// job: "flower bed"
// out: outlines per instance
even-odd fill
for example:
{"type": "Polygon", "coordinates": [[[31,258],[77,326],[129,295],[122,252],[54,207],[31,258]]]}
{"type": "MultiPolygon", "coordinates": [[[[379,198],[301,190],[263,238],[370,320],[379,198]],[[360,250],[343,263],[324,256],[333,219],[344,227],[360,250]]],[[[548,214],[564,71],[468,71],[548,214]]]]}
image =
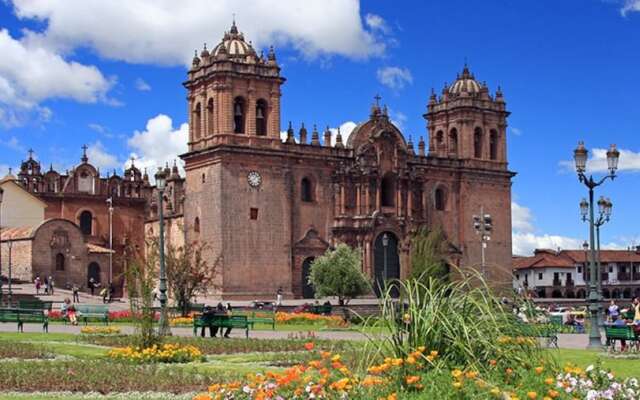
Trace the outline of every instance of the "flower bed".
{"type": "Polygon", "coordinates": [[[187,317],[181,317],[171,318],[169,322],[171,326],[189,326],[193,325],[193,319],[192,315],[187,317]]]}
{"type": "Polygon", "coordinates": [[[121,332],[120,328],[118,327],[114,327],[110,326],[106,327],[87,327],[89,326],[81,328],[81,333],[85,334],[94,335],[109,335],[120,334],[121,332]]]}
{"type": "Polygon", "coordinates": [[[365,373],[354,372],[344,364],[341,355],[323,351],[316,351],[313,343],[307,343],[304,348],[316,355],[311,361],[291,367],[283,372],[249,375],[246,380],[212,384],[207,392],[197,395],[194,400],[260,399],[264,400],[287,399],[381,399],[385,400],[408,399],[491,399],[514,400],[524,399],[537,400],[609,399],[613,400],[638,399],[639,392],[637,379],[629,379],[623,382],[617,381],[610,372],[599,370],[591,366],[584,370],[571,366],[566,367],[562,373],[553,365],[526,366],[507,360],[491,360],[482,370],[471,366],[451,368],[441,359],[438,352],[420,348],[401,358],[385,358],[382,363],[369,367],[365,373]]]}
{"type": "Polygon", "coordinates": [[[15,359],[42,359],[53,358],[53,355],[45,347],[29,343],[1,342],[0,340],[0,360],[17,358],[15,359]]]}
{"type": "Polygon", "coordinates": [[[189,345],[184,346],[169,343],[158,346],[156,345],[143,349],[131,346],[120,348],[115,348],[109,351],[108,356],[113,359],[127,361],[137,363],[184,363],[196,361],[202,361],[204,358],[201,351],[197,347],[189,345]]]}
{"type": "Polygon", "coordinates": [[[330,327],[347,327],[348,323],[343,320],[340,316],[328,315],[329,316],[303,312],[299,313],[294,313],[276,312],[276,323],[281,324],[323,324],[330,327]]]}

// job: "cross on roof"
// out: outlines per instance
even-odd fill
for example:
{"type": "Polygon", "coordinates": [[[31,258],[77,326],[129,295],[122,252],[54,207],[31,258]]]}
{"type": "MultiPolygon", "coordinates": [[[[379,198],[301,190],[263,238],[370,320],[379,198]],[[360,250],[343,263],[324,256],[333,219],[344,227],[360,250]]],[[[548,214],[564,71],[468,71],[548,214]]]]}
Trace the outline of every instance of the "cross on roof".
{"type": "Polygon", "coordinates": [[[29,159],[33,159],[32,158],[34,152],[33,149],[30,148],[28,151],[29,155],[29,159]]]}
{"type": "Polygon", "coordinates": [[[134,166],[135,158],[136,160],[135,156],[132,155],[130,159],[131,161],[131,168],[135,167],[134,166]]]}
{"type": "Polygon", "coordinates": [[[83,149],[83,153],[86,157],[86,152],[88,148],[89,147],[85,144],[81,147],[83,149]]]}
{"type": "Polygon", "coordinates": [[[376,106],[380,107],[379,106],[379,101],[381,100],[381,96],[378,94],[377,93],[374,97],[374,98],[376,102],[376,106]]]}

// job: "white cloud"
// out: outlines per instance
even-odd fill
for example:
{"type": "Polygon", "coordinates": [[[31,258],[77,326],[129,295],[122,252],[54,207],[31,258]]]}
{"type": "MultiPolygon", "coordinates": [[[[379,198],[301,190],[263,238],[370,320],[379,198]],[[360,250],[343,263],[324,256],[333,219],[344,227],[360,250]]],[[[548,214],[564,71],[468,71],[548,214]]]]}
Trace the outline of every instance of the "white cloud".
{"type": "Polygon", "coordinates": [[[517,136],[521,136],[523,132],[522,131],[521,129],[515,127],[511,127],[510,129],[513,134],[517,136]]]}
{"type": "Polygon", "coordinates": [[[390,34],[391,30],[385,20],[381,16],[371,13],[365,14],[365,22],[368,27],[373,31],[379,31],[385,34],[390,34]]]}
{"type": "Polygon", "coordinates": [[[110,153],[108,151],[100,141],[98,141],[88,146],[87,152],[87,156],[91,164],[104,172],[119,167],[122,163],[118,160],[117,156],[110,153]]]}
{"type": "Polygon", "coordinates": [[[29,32],[29,41],[46,44],[61,51],[68,52],[78,47],[91,47],[102,57],[134,63],[154,63],[166,65],[189,65],[194,48],[201,48],[204,41],[212,47],[220,41],[223,31],[229,29],[231,16],[235,13],[239,28],[260,48],[271,44],[292,46],[307,58],[335,54],[355,58],[362,58],[383,54],[386,45],[373,34],[373,27],[366,29],[363,25],[359,0],[306,0],[303,4],[298,0],[281,0],[277,1],[197,0],[178,2],[171,0],[87,0],[14,0],[14,11],[19,18],[42,21],[47,25],[43,32],[29,32]],[[113,27],[118,27],[115,35],[113,27]]]}
{"type": "MultiPolygon", "coordinates": [[[[339,128],[342,138],[342,143],[346,146],[349,137],[357,125],[354,121],[348,121],[341,124],[339,128]]],[[[337,132],[338,132],[338,128],[330,128],[331,134],[331,145],[335,147],[337,132]]]]}
{"type": "MultiPolygon", "coordinates": [[[[631,150],[623,149],[619,149],[620,154],[618,167],[618,171],[625,171],[636,172],[640,171],[640,152],[635,152],[631,150]]],[[[598,172],[608,172],[608,168],[606,154],[608,150],[600,148],[595,148],[590,151],[590,157],[587,163],[587,169],[589,173],[598,172]]],[[[564,170],[571,171],[575,171],[575,164],[573,160],[560,161],[560,165],[564,170]]]]}
{"type": "Polygon", "coordinates": [[[640,0],[625,0],[623,6],[621,10],[621,15],[625,16],[630,12],[640,12],[640,0]]]}
{"type": "Polygon", "coordinates": [[[172,165],[175,159],[181,167],[183,162],[179,159],[179,155],[187,152],[188,148],[187,144],[188,140],[188,123],[181,124],[177,129],[174,129],[172,119],[165,114],[160,114],[148,120],[145,131],[135,131],[132,137],[128,139],[127,144],[132,151],[130,155],[136,158],[135,165],[141,169],[146,168],[151,177],[159,166],[164,166],[166,162],[172,165]]]}
{"type": "Polygon", "coordinates": [[[5,127],[19,126],[29,120],[46,121],[51,117],[51,110],[38,104],[42,101],[53,98],[64,98],[86,103],[93,103],[99,101],[109,101],[106,95],[115,80],[105,78],[97,68],[67,60],[47,47],[30,41],[26,38],[15,40],[6,29],[0,29],[0,35],[0,104],[0,119],[5,127]]]}
{"type": "Polygon", "coordinates": [[[96,123],[89,123],[88,126],[91,129],[99,133],[104,134],[108,131],[107,130],[106,127],[96,123]]]}
{"type": "Polygon", "coordinates": [[[17,152],[24,153],[26,152],[26,150],[15,136],[12,137],[5,141],[0,140],[0,143],[4,146],[8,148],[17,152]]]}
{"type": "Polygon", "coordinates": [[[377,69],[377,78],[379,82],[393,90],[398,90],[403,89],[405,85],[413,83],[413,78],[411,73],[409,69],[393,66],[389,66],[377,69]]]}
{"type": "Polygon", "coordinates": [[[534,230],[533,223],[533,216],[530,209],[526,207],[522,206],[515,202],[511,202],[512,220],[512,230],[520,232],[531,232],[534,230]]]}
{"type": "Polygon", "coordinates": [[[142,91],[151,91],[152,88],[151,87],[148,83],[141,78],[137,78],[135,82],[135,86],[137,90],[142,91]]]}
{"type": "Polygon", "coordinates": [[[405,124],[408,118],[407,118],[406,114],[403,113],[399,111],[390,110],[389,113],[391,118],[391,122],[402,132],[405,128],[405,124]]]}

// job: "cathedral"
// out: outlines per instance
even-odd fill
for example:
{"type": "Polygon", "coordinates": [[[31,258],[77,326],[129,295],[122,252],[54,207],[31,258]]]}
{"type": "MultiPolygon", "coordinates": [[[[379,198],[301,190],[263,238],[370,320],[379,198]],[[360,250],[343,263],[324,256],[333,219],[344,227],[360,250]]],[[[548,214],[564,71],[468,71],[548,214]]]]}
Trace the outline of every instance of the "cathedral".
{"type": "Polygon", "coordinates": [[[515,174],[508,170],[506,136],[508,111],[500,88],[492,95],[486,84],[478,81],[466,66],[451,85],[446,85],[440,96],[433,92],[427,101],[425,114],[428,143],[421,138],[415,147],[390,120],[387,111],[376,100],[371,107],[368,119],[357,125],[345,142],[339,131],[333,145],[330,131],[319,132],[316,127],[301,124],[297,134],[289,122],[285,141],[281,139],[280,101],[284,82],[274,51],[271,47],[266,56],[258,54],[234,23],[218,45],[195,56],[186,83],[190,127],[188,152],[182,155],[186,173],[184,205],[185,240],[207,242],[208,260],[215,260],[220,267],[217,291],[226,298],[270,298],[280,287],[288,296],[313,298],[313,289],[307,282],[311,262],[335,244],[343,242],[361,250],[363,272],[375,282],[385,279],[406,277],[410,272],[411,236],[418,228],[440,226],[450,242],[452,265],[479,268],[481,261],[481,242],[473,227],[473,215],[483,210],[492,217],[494,226],[486,253],[486,272],[490,280],[509,284],[511,259],[511,179],[515,174]]]}

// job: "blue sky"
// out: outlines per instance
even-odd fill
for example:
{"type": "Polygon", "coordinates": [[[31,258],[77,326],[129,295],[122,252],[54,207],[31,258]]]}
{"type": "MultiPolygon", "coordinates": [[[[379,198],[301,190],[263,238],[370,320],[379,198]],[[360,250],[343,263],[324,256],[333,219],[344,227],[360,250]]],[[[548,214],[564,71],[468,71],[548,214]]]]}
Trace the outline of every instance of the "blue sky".
{"type": "MultiPolygon", "coordinates": [[[[184,148],[186,129],[186,101],[182,84],[194,49],[217,44],[235,12],[239,28],[261,49],[273,43],[285,78],[282,101],[283,130],[288,122],[345,128],[366,118],[373,96],[379,92],[405,136],[425,136],[423,113],[432,86],[438,91],[462,69],[465,59],[479,80],[486,81],[492,91],[501,85],[510,111],[508,143],[510,168],[518,173],[513,182],[514,241],[520,254],[536,246],[573,247],[586,238],[587,226],[578,218],[578,202],[587,192],[561,161],[570,160],[578,140],[584,140],[588,148],[606,148],[612,142],[623,150],[620,177],[597,191],[614,202],[613,219],[603,230],[603,242],[614,247],[640,243],[638,208],[640,160],[640,0],[583,0],[509,1],[505,0],[389,1],[322,0],[318,1],[192,1],[6,0],[0,6],[0,175],[19,164],[31,146],[43,162],[65,170],[79,161],[82,144],[90,145],[90,158],[104,170],[122,167],[131,154],[148,167],[171,160],[184,148]]],[[[602,166],[602,159],[591,165],[602,166]]]]}

